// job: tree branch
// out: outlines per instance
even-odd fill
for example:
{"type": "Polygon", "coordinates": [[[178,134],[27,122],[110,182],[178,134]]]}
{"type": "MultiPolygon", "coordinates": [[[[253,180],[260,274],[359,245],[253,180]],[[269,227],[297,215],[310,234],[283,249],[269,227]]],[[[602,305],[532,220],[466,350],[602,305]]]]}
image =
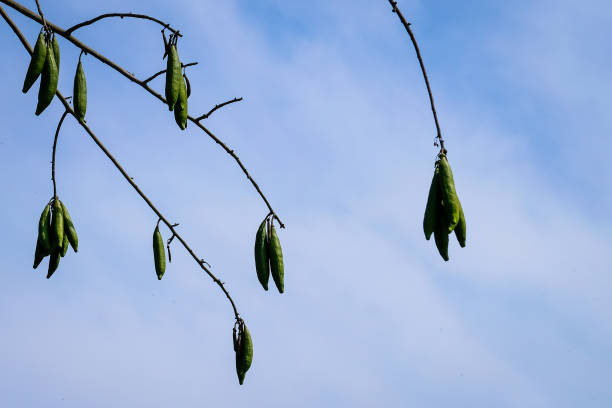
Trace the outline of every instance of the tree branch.
{"type": "Polygon", "coordinates": [[[401,22],[404,26],[409,35],[415,49],[417,56],[423,75],[426,85],[437,132],[437,138],[440,144],[440,152],[445,154],[447,152],[444,144],[438,119],[431,88],[424,64],[416,39],[410,27],[411,23],[407,22],[403,15],[397,6],[397,1],[393,0],[388,0],[393,9],[392,11],[397,14],[401,22]]]}
{"type": "MultiPolygon", "coordinates": [[[[142,82],[146,84],[157,77],[157,76],[161,75],[167,71],[165,69],[154,74],[148,78],[142,81],[142,82]]],[[[181,67],[184,68],[185,68],[196,65],[199,63],[197,62],[190,62],[192,63],[182,64],[181,63],[181,67]]]]}
{"type": "Polygon", "coordinates": [[[242,101],[244,99],[242,97],[238,98],[235,98],[231,100],[215,105],[208,113],[194,119],[198,122],[205,119],[209,118],[213,112],[214,113],[217,110],[227,105],[238,102],[242,101]]]}
{"type": "Polygon", "coordinates": [[[70,35],[78,29],[92,24],[103,19],[117,17],[122,18],[132,18],[149,20],[157,23],[165,28],[169,30],[174,34],[182,37],[179,31],[171,28],[170,24],[150,16],[142,14],[128,13],[106,13],[108,14],[103,14],[94,18],[75,25],[66,30],[66,34],[70,35]]]}
{"type": "MultiPolygon", "coordinates": [[[[114,157],[91,130],[87,124],[77,119],[77,121],[83,128],[94,142],[104,153],[119,171],[125,179],[147,204],[151,209],[168,228],[179,241],[200,267],[221,289],[231,304],[237,322],[241,320],[235,304],[229,293],[225,287],[223,282],[216,277],[206,266],[206,262],[203,259],[199,258],[187,243],[175,229],[175,224],[170,223],[167,219],[155,206],[128,174],[114,157]]],[[[19,29],[6,13],[4,9],[0,5],[0,14],[10,26],[31,56],[33,51],[30,45],[19,29]]],[[[76,115],[74,111],[59,91],[55,94],[64,106],[66,111],[76,119],[76,115]]]]}
{"type": "Polygon", "coordinates": [[[59,122],[55,133],[52,151],[52,171],[53,193],[53,197],[56,198],[57,196],[56,179],[55,177],[56,149],[59,135],[61,127],[66,117],[69,112],[70,111],[66,110],[61,117],[59,122]]]}
{"type": "MultiPolygon", "coordinates": [[[[140,80],[120,66],[84,44],[61,28],[47,20],[47,25],[57,34],[74,44],[74,45],[113,69],[131,81],[137,84],[146,90],[152,95],[165,104],[167,104],[165,98],[150,87],[145,82],[140,80]]],[[[259,187],[237,155],[221,140],[192,116],[188,116],[188,119],[204,132],[228,154],[232,156],[265,203],[275,219],[278,221],[281,228],[286,228],[259,187]]],[[[14,9],[23,15],[37,22],[42,23],[41,17],[13,0],[0,0],[0,3],[3,3],[14,9]]]]}

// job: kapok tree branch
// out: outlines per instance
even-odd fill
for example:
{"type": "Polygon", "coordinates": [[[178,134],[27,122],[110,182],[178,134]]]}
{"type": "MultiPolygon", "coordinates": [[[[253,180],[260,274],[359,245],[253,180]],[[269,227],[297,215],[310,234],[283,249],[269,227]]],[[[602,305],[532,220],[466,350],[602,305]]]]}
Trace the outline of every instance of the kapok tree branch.
{"type": "MultiPolygon", "coordinates": [[[[57,34],[63,37],[85,52],[116,71],[126,78],[142,87],[163,103],[167,104],[165,98],[153,89],[146,83],[133,75],[120,66],[84,44],[61,28],[47,20],[47,25],[57,34]]],[[[188,116],[188,120],[195,124],[199,128],[203,131],[228,154],[232,156],[265,203],[274,218],[278,221],[281,228],[285,228],[285,226],[273,209],[270,203],[244,165],[234,151],[228,147],[225,143],[192,116],[188,116]]],[[[0,3],[4,3],[30,19],[42,23],[41,17],[35,13],[18,3],[12,0],[0,0],[0,3]]]]}
{"type": "Polygon", "coordinates": [[[69,112],[70,111],[66,110],[61,117],[59,122],[55,133],[52,151],[52,171],[53,193],[53,198],[57,197],[57,191],[55,174],[56,154],[56,149],[59,135],[61,127],[66,117],[69,112]]]}
{"type": "Polygon", "coordinates": [[[207,113],[195,119],[198,122],[205,119],[209,118],[215,111],[221,108],[230,104],[242,101],[244,99],[241,97],[239,98],[235,98],[231,100],[216,105],[207,113]]]}
{"type": "Polygon", "coordinates": [[[437,132],[437,138],[440,144],[440,153],[445,153],[447,152],[444,145],[444,140],[442,136],[431,88],[422,57],[415,36],[410,27],[411,23],[407,22],[403,15],[397,6],[397,2],[394,0],[388,0],[393,9],[392,11],[397,14],[401,22],[404,26],[409,35],[415,49],[417,56],[423,75],[426,85],[437,132]]]}
{"type": "Polygon", "coordinates": [[[150,16],[142,14],[128,13],[106,13],[108,14],[103,14],[94,18],[75,25],[66,30],[66,33],[69,35],[78,29],[92,24],[103,19],[117,17],[122,18],[132,18],[149,20],[157,23],[174,34],[182,37],[179,31],[172,28],[169,23],[166,23],[160,20],[150,16]]]}
{"type": "MultiPolygon", "coordinates": [[[[154,74],[141,82],[145,83],[145,84],[151,81],[160,75],[164,74],[166,71],[165,69],[154,74]]],[[[197,62],[190,62],[192,63],[182,64],[181,63],[181,67],[184,68],[185,68],[196,65],[199,63],[197,62]]]]}
{"type": "MultiPolygon", "coordinates": [[[[89,126],[82,121],[76,120],[83,128],[94,142],[103,152],[119,171],[125,179],[147,204],[151,209],[179,241],[200,267],[221,289],[229,301],[233,309],[236,321],[241,321],[236,305],[225,287],[223,282],[219,279],[206,267],[207,263],[203,259],[199,258],[179,233],[175,229],[175,224],[170,223],[167,219],[157,208],[132,179],[119,163],[98,138],[89,127],[89,126]]],[[[10,18],[6,13],[4,9],[0,5],[0,13],[20,40],[27,51],[31,55],[33,51],[30,45],[14,22],[10,18]]],[[[65,110],[69,113],[76,119],[76,115],[73,109],[58,90],[55,94],[64,106],[65,110]]]]}

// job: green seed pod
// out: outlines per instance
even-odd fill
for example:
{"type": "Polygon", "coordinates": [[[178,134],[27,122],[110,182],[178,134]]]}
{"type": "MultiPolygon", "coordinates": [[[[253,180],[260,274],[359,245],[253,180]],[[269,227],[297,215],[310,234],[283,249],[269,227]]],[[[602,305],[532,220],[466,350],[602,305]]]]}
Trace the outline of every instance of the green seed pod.
{"type": "Polygon", "coordinates": [[[237,343],[236,358],[236,368],[239,381],[240,385],[243,384],[246,373],[249,369],[252,363],[253,353],[253,346],[251,337],[248,329],[245,324],[243,326],[244,330],[239,334],[237,343]]]}
{"type": "Polygon", "coordinates": [[[67,238],[74,251],[74,252],[78,252],[78,238],[77,233],[72,220],[66,206],[60,200],[60,203],[62,210],[64,225],[64,234],[67,238]]]}
{"type": "Polygon", "coordinates": [[[441,199],[440,195],[439,176],[439,169],[440,168],[436,167],[434,173],[429,192],[424,216],[423,225],[426,240],[429,240],[435,228],[438,208],[437,208],[441,199]]]}
{"type": "Polygon", "coordinates": [[[59,73],[60,67],[60,51],[58,42],[56,38],[55,34],[53,34],[52,41],[52,47],[54,55],[56,65],[58,73],[59,73]]]}
{"type": "Polygon", "coordinates": [[[161,280],[165,272],[166,263],[163,239],[159,230],[159,226],[156,226],[153,236],[153,247],[155,268],[158,280],[161,280]]]}
{"type": "Polygon", "coordinates": [[[441,197],[444,203],[445,214],[446,216],[448,233],[452,232],[459,222],[460,214],[460,205],[456,190],[451,169],[446,157],[443,155],[439,162],[440,173],[439,178],[441,197]]]}
{"type": "Polygon", "coordinates": [[[38,97],[38,103],[35,114],[38,116],[49,106],[55,96],[57,90],[58,76],[58,72],[53,52],[48,45],[45,62],[42,73],[40,87],[38,97]]]}
{"type": "Polygon", "coordinates": [[[31,59],[28,68],[24,82],[22,90],[23,93],[27,93],[38,77],[41,73],[43,69],[46,57],[47,49],[44,32],[41,30],[37,39],[31,59]]]}
{"type": "Polygon", "coordinates": [[[33,268],[36,269],[40,264],[45,257],[49,255],[49,251],[46,250],[43,246],[39,238],[37,241],[34,260],[33,268]]]}
{"type": "Polygon", "coordinates": [[[51,244],[50,221],[50,204],[47,204],[44,209],[39,220],[38,235],[38,239],[41,244],[43,249],[48,253],[50,252],[52,244],[51,244]]]}
{"type": "Polygon", "coordinates": [[[53,211],[51,225],[51,239],[52,253],[56,248],[61,250],[64,242],[64,220],[62,208],[59,200],[56,198],[53,203],[53,211]]]}
{"type": "Polygon", "coordinates": [[[67,234],[64,233],[64,236],[61,251],[60,253],[61,257],[65,257],[66,254],[70,246],[67,234]]]}
{"type": "Polygon", "coordinates": [[[57,269],[59,265],[61,257],[60,251],[61,250],[57,249],[51,253],[50,257],[48,270],[47,279],[49,279],[57,269]]]}
{"type": "Polygon", "coordinates": [[[461,204],[460,205],[460,217],[459,222],[455,228],[454,231],[457,239],[461,247],[465,247],[466,245],[466,222],[463,210],[461,204]]]}
{"type": "Polygon", "coordinates": [[[175,120],[177,124],[180,128],[182,130],[186,129],[187,125],[187,118],[188,114],[187,103],[187,99],[186,87],[184,79],[181,76],[180,81],[180,85],[178,98],[176,103],[174,107],[174,112],[175,120]]]}
{"type": "Polygon", "coordinates": [[[440,254],[445,261],[449,260],[448,252],[448,248],[449,240],[447,229],[447,224],[445,221],[445,209],[443,204],[439,202],[438,207],[438,212],[436,224],[434,230],[434,237],[436,246],[440,254]]]}
{"type": "Polygon", "coordinates": [[[284,266],[282,250],[279,239],[273,224],[272,224],[269,232],[268,243],[268,255],[270,262],[271,273],[274,281],[280,293],[284,293],[284,266]]]}
{"type": "Polygon", "coordinates": [[[165,93],[170,112],[174,109],[176,103],[179,95],[181,75],[181,65],[176,47],[175,45],[169,45],[169,48],[167,60],[165,93]]]}
{"type": "Polygon", "coordinates": [[[82,65],[81,61],[79,60],[76,71],[74,79],[73,96],[74,109],[78,120],[83,121],[85,116],[87,105],[87,88],[86,79],[82,65]]]}
{"type": "Polygon", "coordinates": [[[254,249],[256,270],[258,279],[265,290],[268,291],[268,284],[270,272],[267,243],[266,220],[264,220],[259,227],[256,234],[255,245],[254,249]]]}

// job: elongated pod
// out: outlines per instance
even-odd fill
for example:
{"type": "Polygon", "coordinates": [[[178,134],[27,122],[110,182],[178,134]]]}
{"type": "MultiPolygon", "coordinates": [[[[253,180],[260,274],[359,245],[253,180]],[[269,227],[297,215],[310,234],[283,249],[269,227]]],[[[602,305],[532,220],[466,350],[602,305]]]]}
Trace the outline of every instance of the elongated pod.
{"type": "Polygon", "coordinates": [[[266,220],[264,220],[259,227],[256,234],[255,244],[254,248],[255,262],[257,277],[263,287],[267,292],[270,273],[267,239],[266,224],[266,220]]]}
{"type": "Polygon", "coordinates": [[[284,293],[284,264],[282,250],[280,242],[273,224],[272,223],[268,240],[268,254],[270,261],[270,265],[272,277],[280,293],[284,293]]]}
{"type": "Polygon", "coordinates": [[[60,201],[61,206],[64,220],[64,234],[67,238],[74,251],[74,252],[78,252],[78,236],[72,220],[67,208],[64,203],[60,201]]]}
{"type": "Polygon", "coordinates": [[[50,256],[49,263],[47,278],[48,279],[50,278],[57,269],[60,263],[61,257],[60,251],[62,251],[58,248],[52,252],[50,256]]]}
{"type": "Polygon", "coordinates": [[[45,257],[49,255],[49,251],[45,249],[41,243],[40,239],[37,239],[33,268],[36,269],[40,264],[45,257]]]}
{"type": "Polygon", "coordinates": [[[447,222],[447,232],[451,233],[459,222],[460,214],[460,203],[456,191],[452,172],[446,156],[443,154],[439,161],[439,167],[440,171],[439,176],[440,190],[444,206],[445,214],[447,222]]]}
{"type": "Polygon", "coordinates": [[[43,210],[40,217],[39,221],[38,232],[38,240],[46,252],[49,253],[52,245],[51,242],[50,217],[50,213],[51,205],[47,204],[43,210]]]}
{"type": "Polygon", "coordinates": [[[159,230],[159,226],[156,226],[153,236],[153,245],[154,259],[156,274],[159,280],[161,280],[165,272],[166,263],[163,239],[159,230]]]}
{"type": "Polygon", "coordinates": [[[52,39],[52,47],[54,55],[56,65],[58,73],[59,73],[60,67],[60,51],[59,44],[56,38],[55,34],[53,34],[52,39]]]}
{"type": "Polygon", "coordinates": [[[43,69],[46,58],[47,48],[44,32],[41,30],[37,39],[34,49],[27,71],[25,78],[24,83],[22,90],[23,93],[27,93],[38,77],[41,73],[43,69]]]}
{"type": "Polygon", "coordinates": [[[62,207],[60,201],[56,198],[53,203],[52,210],[51,233],[51,243],[52,253],[56,248],[61,250],[63,246],[64,240],[64,220],[62,207]]]}
{"type": "Polygon", "coordinates": [[[440,195],[439,176],[439,168],[436,166],[430,187],[423,222],[423,227],[426,239],[429,240],[435,228],[437,215],[438,215],[438,206],[441,199],[440,195]]]}
{"type": "Polygon", "coordinates": [[[55,60],[54,53],[48,45],[47,49],[45,62],[42,73],[40,87],[38,97],[38,103],[35,114],[38,116],[49,106],[55,96],[57,90],[58,76],[58,72],[55,60]]]}
{"type": "Polygon", "coordinates": [[[174,112],[175,120],[177,124],[180,128],[182,130],[186,129],[187,125],[188,110],[187,106],[188,102],[185,82],[181,75],[179,93],[177,101],[174,107],[174,112]]]}
{"type": "Polygon", "coordinates": [[[246,373],[249,369],[252,363],[253,353],[253,346],[251,336],[249,331],[245,324],[243,325],[244,329],[239,336],[237,348],[236,353],[236,368],[239,381],[240,385],[243,384],[246,373]]]}
{"type": "Polygon", "coordinates": [[[464,213],[461,204],[460,205],[460,217],[459,222],[455,228],[454,231],[457,239],[461,247],[465,247],[466,245],[466,222],[464,213]]]}
{"type": "Polygon", "coordinates": [[[448,250],[449,240],[449,234],[447,230],[447,223],[445,219],[445,211],[443,203],[438,203],[438,215],[436,220],[436,224],[434,230],[434,237],[436,246],[441,256],[445,261],[449,260],[448,250]]]}
{"type": "Polygon", "coordinates": [[[81,121],[83,121],[85,117],[87,106],[87,88],[86,79],[82,64],[79,59],[74,79],[73,94],[73,98],[74,108],[77,118],[81,121]]]}
{"type": "Polygon", "coordinates": [[[171,112],[173,110],[177,101],[180,89],[180,81],[182,77],[181,72],[181,65],[176,47],[176,45],[168,45],[169,48],[167,62],[166,75],[165,94],[169,109],[171,112]]]}

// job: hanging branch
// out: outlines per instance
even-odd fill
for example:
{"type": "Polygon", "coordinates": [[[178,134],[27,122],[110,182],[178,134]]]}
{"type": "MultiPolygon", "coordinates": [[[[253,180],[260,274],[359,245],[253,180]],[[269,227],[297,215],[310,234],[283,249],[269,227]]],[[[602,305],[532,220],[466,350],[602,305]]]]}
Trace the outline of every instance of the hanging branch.
{"type": "Polygon", "coordinates": [[[244,99],[241,97],[239,98],[235,98],[233,99],[220,104],[215,105],[208,113],[201,116],[197,118],[196,119],[197,122],[208,118],[217,110],[221,108],[230,104],[242,101],[244,99]]]}
{"type": "Polygon", "coordinates": [[[70,35],[78,29],[92,24],[103,19],[117,17],[122,18],[132,18],[149,20],[157,23],[165,29],[169,30],[174,34],[182,37],[179,31],[172,28],[169,24],[150,16],[142,14],[128,13],[107,13],[94,18],[75,25],[66,30],[66,34],[70,35]]]}
{"type": "Polygon", "coordinates": [[[56,153],[56,149],[59,135],[61,127],[66,117],[69,112],[70,111],[66,110],[61,117],[59,122],[55,133],[52,151],[52,173],[53,193],[53,197],[57,197],[57,193],[55,173],[55,167],[56,159],[55,161],[56,153]]]}
{"type": "Polygon", "coordinates": [[[397,2],[393,0],[388,0],[393,9],[392,11],[397,14],[401,22],[404,26],[409,35],[415,49],[417,56],[423,75],[426,85],[437,132],[436,138],[438,139],[440,146],[440,153],[445,154],[447,153],[442,136],[440,127],[434,102],[434,100],[431,88],[422,57],[415,37],[411,29],[411,23],[407,22],[403,15],[397,6],[397,2]]]}
{"type": "MultiPolygon", "coordinates": [[[[179,241],[200,267],[221,289],[229,301],[232,307],[236,321],[243,321],[240,317],[234,301],[225,287],[223,282],[214,275],[206,265],[208,265],[203,259],[199,258],[187,243],[175,229],[176,224],[170,223],[167,219],[157,208],[133,180],[109,151],[93,132],[85,122],[78,120],[74,111],[60,92],[57,90],[56,95],[63,105],[66,111],[64,117],[68,113],[72,115],[88,134],[93,141],[103,152],[119,171],[125,179],[147,204],[151,209],[179,241]]],[[[4,9],[0,5],[0,13],[20,40],[26,50],[31,55],[33,51],[30,45],[14,22],[10,18],[6,13],[4,9]]]]}
{"type": "MultiPolygon", "coordinates": [[[[47,25],[57,34],[63,37],[74,45],[113,69],[131,81],[145,89],[163,103],[167,104],[165,98],[153,89],[146,83],[133,75],[120,66],[84,44],[61,28],[47,20],[47,25]]],[[[192,116],[188,116],[188,120],[195,124],[199,128],[203,131],[228,154],[234,159],[253,186],[259,194],[273,216],[279,223],[280,228],[285,228],[284,224],[273,209],[270,203],[233,149],[231,149],[220,139],[192,116]]],[[[14,9],[23,15],[37,22],[42,23],[41,17],[13,0],[0,0],[0,3],[3,3],[14,9]]]]}

